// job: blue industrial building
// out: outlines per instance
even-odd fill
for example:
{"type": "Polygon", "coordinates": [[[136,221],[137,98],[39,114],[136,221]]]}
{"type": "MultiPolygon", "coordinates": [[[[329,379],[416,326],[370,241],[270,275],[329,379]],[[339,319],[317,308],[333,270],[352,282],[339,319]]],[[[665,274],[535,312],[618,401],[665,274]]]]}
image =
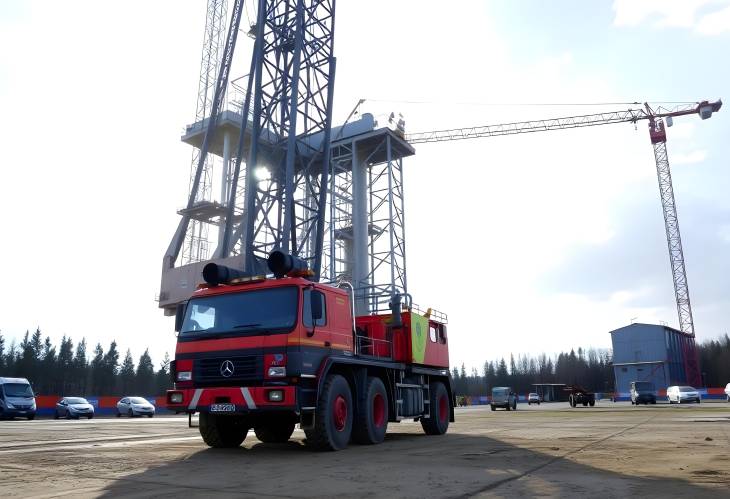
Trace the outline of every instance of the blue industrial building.
{"type": "Polygon", "coordinates": [[[615,379],[615,390],[621,398],[628,396],[631,381],[648,381],[653,382],[657,390],[663,390],[672,385],[693,385],[699,388],[700,380],[694,336],[664,325],[635,323],[612,331],[613,363],[615,379]]]}

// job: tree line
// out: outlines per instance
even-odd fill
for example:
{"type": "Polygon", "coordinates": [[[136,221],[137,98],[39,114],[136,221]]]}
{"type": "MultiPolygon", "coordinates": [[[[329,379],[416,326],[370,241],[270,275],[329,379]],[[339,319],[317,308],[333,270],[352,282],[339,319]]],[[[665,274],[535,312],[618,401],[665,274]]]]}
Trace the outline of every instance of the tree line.
{"type": "MultiPolygon", "coordinates": [[[[477,396],[490,394],[494,386],[510,386],[519,393],[527,393],[535,390],[532,384],[545,383],[559,383],[579,385],[593,392],[609,393],[615,391],[611,349],[579,349],[562,352],[553,357],[543,354],[536,357],[521,354],[516,358],[510,354],[509,364],[504,358],[498,360],[485,362],[480,373],[475,367],[468,373],[463,363],[460,368],[453,367],[452,375],[454,383],[454,390],[457,395],[477,396]]],[[[704,387],[723,387],[730,382],[730,336],[726,334],[717,340],[708,340],[697,345],[704,387]]]]}
{"type": "Polygon", "coordinates": [[[543,353],[537,356],[520,355],[515,359],[514,355],[510,355],[509,364],[503,359],[485,362],[480,373],[475,367],[468,374],[463,363],[460,369],[453,367],[454,391],[459,395],[477,396],[486,395],[496,386],[508,386],[520,393],[534,392],[533,383],[554,383],[577,384],[592,391],[603,392],[613,391],[613,374],[610,350],[583,349],[579,347],[577,351],[572,350],[568,353],[561,353],[553,358],[543,353]]]}
{"type": "Polygon", "coordinates": [[[87,343],[85,338],[75,344],[71,338],[64,335],[59,346],[54,345],[47,335],[44,340],[39,327],[31,334],[27,330],[20,344],[12,340],[8,346],[0,333],[0,376],[28,378],[37,395],[81,396],[98,395],[138,395],[147,396],[164,394],[167,389],[172,387],[169,371],[169,357],[167,353],[156,369],[147,348],[136,363],[136,367],[129,348],[120,363],[120,353],[116,341],[111,341],[106,351],[98,342],[91,353],[87,352],[87,343]]]}

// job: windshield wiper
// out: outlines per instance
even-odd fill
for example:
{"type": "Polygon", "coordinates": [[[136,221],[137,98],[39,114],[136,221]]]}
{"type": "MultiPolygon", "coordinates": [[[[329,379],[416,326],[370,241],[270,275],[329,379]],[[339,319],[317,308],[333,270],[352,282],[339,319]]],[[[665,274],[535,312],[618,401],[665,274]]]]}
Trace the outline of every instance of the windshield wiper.
{"type": "Polygon", "coordinates": [[[244,324],[233,326],[233,329],[247,328],[252,327],[257,327],[262,325],[259,323],[251,323],[249,324],[244,324]]]}

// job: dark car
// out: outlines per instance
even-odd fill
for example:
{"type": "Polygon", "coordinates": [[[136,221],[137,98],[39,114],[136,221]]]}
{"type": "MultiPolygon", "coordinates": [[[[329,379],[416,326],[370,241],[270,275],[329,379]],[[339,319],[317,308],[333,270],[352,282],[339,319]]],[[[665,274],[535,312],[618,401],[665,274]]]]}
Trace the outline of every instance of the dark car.
{"type": "Polygon", "coordinates": [[[630,396],[632,405],[647,404],[656,404],[656,389],[653,383],[645,381],[632,381],[630,387],[630,396]]]}
{"type": "Polygon", "coordinates": [[[85,398],[77,397],[63,397],[56,405],[54,416],[55,420],[62,417],[78,419],[85,416],[88,420],[94,417],[94,408],[85,398]]]}

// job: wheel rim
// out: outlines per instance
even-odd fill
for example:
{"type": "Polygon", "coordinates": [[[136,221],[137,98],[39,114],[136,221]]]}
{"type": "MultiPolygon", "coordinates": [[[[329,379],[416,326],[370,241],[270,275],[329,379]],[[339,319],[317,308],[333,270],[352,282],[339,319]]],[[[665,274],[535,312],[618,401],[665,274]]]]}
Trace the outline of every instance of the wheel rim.
{"type": "Polygon", "coordinates": [[[338,432],[344,431],[346,424],[348,412],[347,403],[345,399],[342,395],[337,395],[334,402],[333,407],[333,416],[335,428],[338,432]]]}
{"type": "Polygon", "coordinates": [[[445,395],[442,395],[439,399],[439,418],[441,422],[445,421],[448,417],[448,403],[447,399],[445,395]]]}
{"type": "Polygon", "coordinates": [[[380,428],[384,425],[385,419],[385,402],[383,396],[378,392],[373,399],[373,415],[374,427],[380,428]]]}

